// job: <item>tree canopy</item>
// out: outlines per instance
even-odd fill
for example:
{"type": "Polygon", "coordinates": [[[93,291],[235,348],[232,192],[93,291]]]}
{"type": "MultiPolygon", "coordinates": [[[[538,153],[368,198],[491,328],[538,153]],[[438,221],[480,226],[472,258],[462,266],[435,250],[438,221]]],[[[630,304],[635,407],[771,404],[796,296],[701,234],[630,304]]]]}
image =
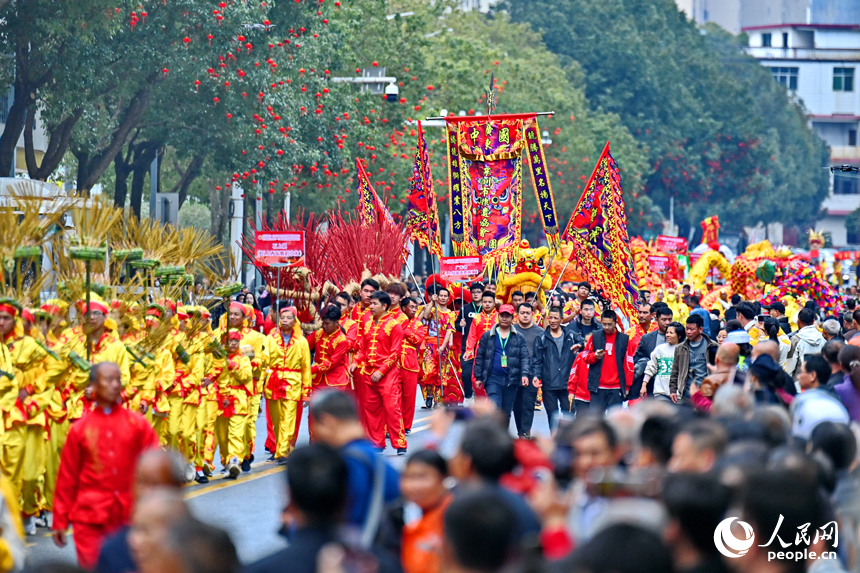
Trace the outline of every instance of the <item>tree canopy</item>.
{"type": "MultiPolygon", "coordinates": [[[[622,171],[630,228],[634,233],[657,232],[671,196],[675,198],[676,219],[693,226],[704,216],[718,213],[728,229],[772,219],[789,224],[809,224],[827,192],[826,147],[806,126],[803,109],[753,60],[742,53],[739,40],[716,28],[698,29],[668,0],[645,3],[628,0],[509,0],[506,13],[463,12],[449,3],[418,0],[300,0],[280,3],[225,0],[81,0],[57,3],[24,0],[0,5],[0,36],[14,53],[2,78],[17,94],[0,142],[0,169],[10,170],[19,134],[24,133],[29,176],[45,180],[62,164],[75,166],[77,189],[87,191],[99,183],[120,204],[140,215],[150,165],[158,158],[160,188],[209,208],[211,232],[224,237],[230,186],[238,183],[250,197],[262,196],[271,217],[290,191],[293,205],[315,212],[355,206],[355,159],[363,161],[379,194],[396,214],[404,209],[416,144],[416,120],[441,112],[486,113],[485,91],[492,77],[499,95],[497,112],[556,111],[555,117],[538,120],[552,142],[546,149],[560,221],[565,224],[606,140],[622,171]],[[334,81],[381,68],[396,78],[400,94],[390,103],[352,83],[334,81]],[[31,125],[38,113],[51,140],[44,156],[34,152],[31,125]]],[[[438,128],[426,129],[440,206],[447,203],[445,151],[438,128]]],[[[525,230],[535,240],[541,232],[532,191],[525,188],[525,230]]],[[[194,206],[195,226],[206,211],[194,206]]]]}

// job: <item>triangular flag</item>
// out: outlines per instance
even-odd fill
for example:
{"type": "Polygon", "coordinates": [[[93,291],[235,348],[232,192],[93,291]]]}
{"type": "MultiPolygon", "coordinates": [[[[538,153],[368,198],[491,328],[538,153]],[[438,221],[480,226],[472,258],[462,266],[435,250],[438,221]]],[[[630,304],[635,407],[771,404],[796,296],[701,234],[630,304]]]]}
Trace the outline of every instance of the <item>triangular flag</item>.
{"type": "Polygon", "coordinates": [[[573,255],[591,282],[603,289],[604,295],[620,308],[621,312],[629,319],[637,317],[635,303],[638,299],[627,228],[626,215],[619,168],[612,156],[607,142],[563,235],[563,240],[573,243],[573,255]]]}
{"type": "Polygon", "coordinates": [[[414,240],[418,241],[420,245],[440,257],[444,256],[441,244],[438,210],[428,152],[422,127],[419,120],[418,125],[418,142],[413,171],[413,177],[408,202],[408,212],[406,218],[406,230],[414,240]]]}
{"type": "Polygon", "coordinates": [[[384,215],[390,222],[394,223],[393,217],[385,205],[380,199],[373,188],[368,175],[363,166],[360,159],[358,157],[356,161],[358,177],[358,186],[357,190],[359,199],[358,209],[360,222],[362,226],[369,226],[376,216],[384,215]]]}

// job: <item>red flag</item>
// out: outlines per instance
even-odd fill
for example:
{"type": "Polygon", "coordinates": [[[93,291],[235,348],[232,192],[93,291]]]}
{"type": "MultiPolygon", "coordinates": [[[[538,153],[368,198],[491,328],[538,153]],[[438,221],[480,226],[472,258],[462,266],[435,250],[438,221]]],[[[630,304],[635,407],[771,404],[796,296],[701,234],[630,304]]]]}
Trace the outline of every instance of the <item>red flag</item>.
{"type": "Polygon", "coordinates": [[[362,226],[369,226],[376,216],[383,215],[393,223],[393,218],[388,209],[380,199],[373,188],[368,175],[363,166],[360,159],[356,158],[356,162],[358,175],[358,187],[357,189],[359,200],[358,208],[359,216],[362,226]]]}
{"type": "Polygon", "coordinates": [[[418,143],[413,170],[413,177],[408,198],[408,212],[406,218],[406,230],[414,240],[418,241],[420,245],[440,257],[444,256],[441,244],[438,210],[431,169],[428,153],[422,127],[419,120],[418,125],[418,143]]]}
{"type": "Polygon", "coordinates": [[[638,290],[635,285],[633,267],[626,221],[626,215],[619,168],[612,156],[607,142],[562,238],[572,242],[574,257],[589,279],[604,291],[605,296],[618,306],[626,317],[632,319],[636,317],[635,302],[638,298],[638,290]]]}

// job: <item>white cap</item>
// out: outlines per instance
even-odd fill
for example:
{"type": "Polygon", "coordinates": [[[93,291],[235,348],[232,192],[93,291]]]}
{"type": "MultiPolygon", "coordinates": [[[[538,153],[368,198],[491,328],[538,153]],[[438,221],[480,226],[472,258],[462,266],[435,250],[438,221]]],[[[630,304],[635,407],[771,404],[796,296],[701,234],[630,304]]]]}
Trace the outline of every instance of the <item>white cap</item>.
{"type": "Polygon", "coordinates": [[[829,421],[848,425],[850,421],[849,414],[841,402],[821,390],[816,389],[804,392],[796,397],[792,414],[792,436],[806,440],[809,440],[815,427],[821,423],[829,421]]]}

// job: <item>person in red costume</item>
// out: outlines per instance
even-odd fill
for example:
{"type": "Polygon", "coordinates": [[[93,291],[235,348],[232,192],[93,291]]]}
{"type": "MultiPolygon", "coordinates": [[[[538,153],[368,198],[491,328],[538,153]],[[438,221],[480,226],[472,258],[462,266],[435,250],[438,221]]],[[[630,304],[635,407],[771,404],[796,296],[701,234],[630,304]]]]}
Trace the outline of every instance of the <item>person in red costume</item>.
{"type": "Polygon", "coordinates": [[[413,425],[420,368],[418,357],[420,347],[425,336],[426,328],[417,314],[418,306],[418,300],[407,296],[401,302],[401,310],[407,318],[406,322],[401,325],[403,329],[403,348],[401,357],[402,399],[401,412],[403,416],[405,433],[409,434],[413,425]]]}
{"type": "Polygon", "coordinates": [[[344,390],[350,390],[350,379],[348,373],[350,343],[340,327],[341,312],[338,305],[331,305],[323,313],[321,319],[322,329],[309,334],[308,341],[311,350],[315,351],[315,361],[311,368],[313,391],[329,388],[344,390]]]}
{"type": "Polygon", "coordinates": [[[368,383],[363,390],[364,394],[365,423],[370,441],[377,447],[384,447],[386,426],[392,447],[397,449],[398,455],[405,455],[407,446],[401,411],[401,383],[397,367],[402,350],[403,332],[396,319],[388,313],[391,302],[390,296],[384,292],[376,292],[370,298],[369,309],[372,316],[367,325],[365,334],[360,337],[356,363],[350,367],[350,372],[360,368],[368,383]]]}
{"type": "MultiPolygon", "coordinates": [[[[357,323],[355,352],[357,352],[365,334],[367,325],[371,320],[371,313],[369,308],[371,295],[379,290],[379,284],[376,280],[369,278],[362,281],[359,293],[360,299],[359,303],[354,305],[350,311],[349,318],[357,323]]],[[[360,417],[366,431],[370,436],[370,430],[366,416],[367,408],[365,402],[365,394],[370,383],[369,378],[363,374],[362,368],[351,368],[350,371],[353,375],[355,396],[359,406],[360,417]]]]}
{"type": "Polygon", "coordinates": [[[54,502],[53,537],[56,546],[63,547],[67,544],[66,530],[72,524],[78,562],[81,567],[91,570],[96,564],[102,543],[105,538],[128,523],[133,505],[134,476],[138,460],[143,452],[159,445],[158,437],[149,422],[142,416],[121,406],[122,381],[120,368],[115,363],[103,362],[93,366],[90,372],[90,385],[93,391],[95,407],[71,427],[62,452],[54,502]]]}

